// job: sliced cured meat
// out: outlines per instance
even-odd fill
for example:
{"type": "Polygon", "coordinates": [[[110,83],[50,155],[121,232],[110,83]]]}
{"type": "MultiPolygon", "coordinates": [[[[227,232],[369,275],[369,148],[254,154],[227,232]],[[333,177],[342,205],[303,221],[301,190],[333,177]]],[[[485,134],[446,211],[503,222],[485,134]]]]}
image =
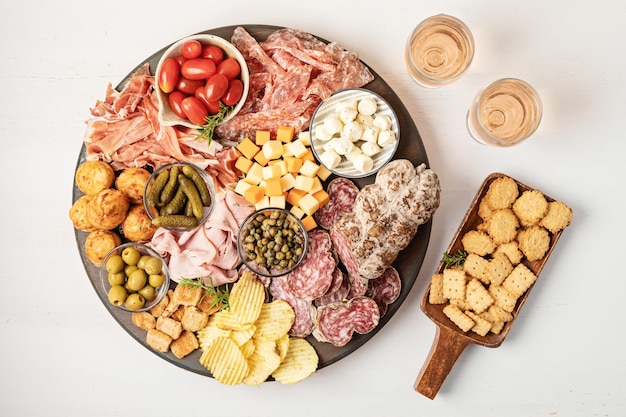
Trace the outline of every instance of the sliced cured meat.
{"type": "Polygon", "coordinates": [[[241,52],[248,65],[251,75],[249,91],[245,104],[237,115],[216,128],[216,136],[227,142],[238,142],[245,137],[253,137],[256,130],[268,130],[274,134],[279,125],[294,126],[296,133],[308,129],[311,116],[319,103],[336,91],[345,88],[361,87],[373,80],[373,75],[367,66],[360,61],[356,53],[347,51],[335,43],[327,44],[310,34],[302,31],[288,28],[277,30],[269,35],[265,41],[259,42],[242,27],[236,27],[230,40],[241,52]]]}
{"type": "Polygon", "coordinates": [[[312,332],[316,322],[316,309],[311,301],[305,300],[297,297],[292,293],[287,284],[286,276],[272,278],[269,284],[268,290],[273,299],[279,299],[285,301],[293,308],[295,316],[294,323],[289,332],[290,335],[296,337],[306,337],[312,332]]]}
{"type": "Polygon", "coordinates": [[[295,270],[288,274],[286,279],[288,287],[296,297],[311,301],[325,294],[328,290],[333,282],[333,273],[337,265],[332,249],[332,244],[329,233],[321,229],[314,229],[308,233],[308,246],[306,254],[302,262],[295,270]]]}
{"type": "Polygon", "coordinates": [[[327,192],[329,196],[329,202],[315,212],[314,216],[317,224],[324,228],[329,229],[335,221],[338,215],[343,212],[347,212],[351,211],[357,195],[359,191],[358,187],[350,179],[339,177],[330,181],[327,187],[327,192]]]}
{"type": "Polygon", "coordinates": [[[378,306],[375,301],[368,297],[360,296],[345,302],[338,302],[325,305],[318,307],[317,318],[317,325],[312,335],[320,342],[328,342],[338,347],[345,346],[352,338],[354,332],[362,334],[368,333],[378,325],[380,317],[378,306]]]}
{"type": "Polygon", "coordinates": [[[364,295],[367,289],[367,281],[362,278],[359,274],[359,268],[357,260],[352,251],[349,240],[342,230],[341,230],[335,225],[333,225],[330,232],[331,238],[335,252],[338,256],[339,259],[346,269],[350,286],[348,298],[352,298],[357,296],[364,295]]]}
{"type": "Polygon", "coordinates": [[[346,301],[347,300],[350,288],[350,283],[348,279],[346,274],[337,267],[335,274],[339,273],[340,279],[340,283],[339,287],[335,290],[331,292],[330,289],[327,294],[314,300],[314,304],[318,307],[324,305],[336,302],[346,301]]]}
{"type": "Polygon", "coordinates": [[[378,305],[381,317],[384,316],[388,308],[388,305],[392,303],[399,297],[402,283],[398,271],[393,267],[389,267],[384,271],[382,275],[375,279],[369,280],[366,295],[374,300],[378,305]]]}

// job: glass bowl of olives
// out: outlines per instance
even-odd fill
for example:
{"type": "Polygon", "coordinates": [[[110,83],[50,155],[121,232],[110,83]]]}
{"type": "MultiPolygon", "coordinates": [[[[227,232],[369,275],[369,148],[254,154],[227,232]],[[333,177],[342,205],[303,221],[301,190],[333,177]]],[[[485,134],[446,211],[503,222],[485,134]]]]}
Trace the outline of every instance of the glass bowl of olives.
{"type": "Polygon", "coordinates": [[[255,273],[267,277],[276,277],[285,275],[291,272],[300,265],[306,254],[308,242],[308,235],[300,219],[287,210],[280,208],[270,208],[258,209],[246,218],[239,229],[237,241],[239,255],[245,265],[255,273]]]}
{"type": "Polygon", "coordinates": [[[144,207],[154,226],[161,227],[174,231],[185,231],[193,229],[203,224],[209,217],[214,207],[215,193],[212,179],[206,171],[193,164],[185,162],[173,162],[161,166],[152,173],[145,186],[143,199],[144,207]]]}
{"type": "Polygon", "coordinates": [[[120,245],[110,251],[104,259],[100,267],[100,274],[101,287],[110,304],[120,309],[132,312],[146,311],[158,304],[164,297],[169,289],[170,279],[168,268],[163,258],[151,248],[143,244],[131,242],[120,245]]]}

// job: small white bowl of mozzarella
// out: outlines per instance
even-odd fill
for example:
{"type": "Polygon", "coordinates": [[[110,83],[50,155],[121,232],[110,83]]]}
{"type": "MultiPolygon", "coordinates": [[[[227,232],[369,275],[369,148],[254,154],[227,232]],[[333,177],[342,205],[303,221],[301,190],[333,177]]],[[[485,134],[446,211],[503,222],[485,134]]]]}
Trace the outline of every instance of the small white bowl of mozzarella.
{"type": "Polygon", "coordinates": [[[362,88],[339,90],[322,102],[313,114],[310,126],[311,147],[315,156],[320,163],[338,176],[353,178],[365,177],[374,174],[392,158],[397,149],[400,137],[398,117],[392,108],[380,95],[362,88]]]}

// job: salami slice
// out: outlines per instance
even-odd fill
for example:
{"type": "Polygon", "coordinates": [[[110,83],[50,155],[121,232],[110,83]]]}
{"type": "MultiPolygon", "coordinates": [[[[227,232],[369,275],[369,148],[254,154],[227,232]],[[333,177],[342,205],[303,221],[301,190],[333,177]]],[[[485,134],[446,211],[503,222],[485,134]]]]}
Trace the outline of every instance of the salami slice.
{"type": "Polygon", "coordinates": [[[348,274],[348,278],[350,282],[350,293],[349,298],[353,298],[360,295],[364,295],[367,289],[367,281],[362,278],[359,273],[357,261],[351,249],[348,239],[344,233],[336,227],[332,227],[330,232],[332,242],[339,259],[346,268],[348,274]]]}
{"type": "Polygon", "coordinates": [[[381,318],[386,312],[389,304],[393,303],[400,296],[401,284],[401,280],[398,271],[393,267],[388,267],[380,277],[370,280],[369,279],[366,295],[374,300],[378,305],[381,318]]]}
{"type": "Polygon", "coordinates": [[[348,295],[350,288],[350,284],[346,274],[340,269],[336,268],[334,273],[335,277],[339,276],[339,284],[337,288],[332,291],[329,290],[325,295],[314,300],[314,303],[317,307],[335,302],[338,302],[347,300],[348,295]]]}
{"type": "Polygon", "coordinates": [[[314,215],[317,224],[326,229],[330,229],[338,215],[342,212],[349,212],[352,208],[359,190],[357,186],[350,179],[339,177],[330,181],[327,187],[327,191],[329,198],[329,202],[318,210],[314,215]]]}
{"type": "Polygon", "coordinates": [[[313,332],[313,336],[320,342],[328,342],[338,347],[346,345],[352,338],[354,332],[364,334],[368,333],[378,325],[380,317],[378,306],[375,301],[370,298],[364,296],[360,296],[345,302],[338,302],[325,305],[318,308],[317,317],[317,325],[313,332]]]}
{"type": "Polygon", "coordinates": [[[308,232],[308,248],[305,257],[300,265],[292,272],[287,275],[287,285],[291,291],[296,297],[311,301],[325,294],[328,290],[333,282],[333,272],[337,266],[337,262],[332,251],[332,244],[329,233],[322,229],[316,229],[308,232]]]}
{"type": "Polygon", "coordinates": [[[290,290],[287,284],[286,276],[272,278],[269,288],[270,294],[274,300],[279,299],[285,301],[293,308],[295,317],[294,323],[289,332],[290,335],[296,337],[305,337],[311,334],[316,322],[316,310],[311,301],[306,300],[296,297],[290,290]]]}

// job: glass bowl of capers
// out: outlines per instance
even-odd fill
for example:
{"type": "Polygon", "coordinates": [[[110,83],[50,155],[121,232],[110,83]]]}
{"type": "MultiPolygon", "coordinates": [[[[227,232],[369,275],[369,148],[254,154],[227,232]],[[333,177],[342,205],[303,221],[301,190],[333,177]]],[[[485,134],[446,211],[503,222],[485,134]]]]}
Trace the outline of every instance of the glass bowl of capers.
{"type": "Polygon", "coordinates": [[[109,303],[120,309],[132,312],[139,312],[148,310],[160,303],[167,293],[170,283],[170,276],[165,260],[153,249],[143,244],[131,242],[120,245],[109,252],[101,264],[99,273],[101,288],[109,303]]]}
{"type": "Polygon", "coordinates": [[[172,162],[159,167],[152,173],[145,186],[143,202],[146,211],[151,219],[153,225],[175,231],[186,231],[202,225],[209,217],[214,207],[215,193],[212,179],[204,169],[187,162],[172,162]]]}
{"type": "Polygon", "coordinates": [[[267,277],[276,277],[286,275],[299,266],[306,254],[308,242],[308,236],[302,222],[288,210],[272,207],[257,210],[246,218],[239,229],[237,242],[239,255],[246,267],[255,273],[267,277]]]}

